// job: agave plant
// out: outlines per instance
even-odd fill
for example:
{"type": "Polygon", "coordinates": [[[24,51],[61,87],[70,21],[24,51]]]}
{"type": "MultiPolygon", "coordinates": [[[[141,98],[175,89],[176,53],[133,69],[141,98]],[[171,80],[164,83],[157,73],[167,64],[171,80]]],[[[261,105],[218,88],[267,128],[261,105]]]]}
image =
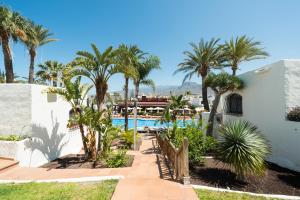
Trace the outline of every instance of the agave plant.
{"type": "Polygon", "coordinates": [[[241,120],[237,120],[235,121],[230,121],[226,123],[219,129],[220,137],[219,145],[218,150],[218,157],[219,159],[233,168],[239,178],[243,178],[246,174],[261,175],[264,173],[266,166],[265,157],[270,154],[270,147],[267,141],[260,132],[254,125],[247,121],[241,120]]]}

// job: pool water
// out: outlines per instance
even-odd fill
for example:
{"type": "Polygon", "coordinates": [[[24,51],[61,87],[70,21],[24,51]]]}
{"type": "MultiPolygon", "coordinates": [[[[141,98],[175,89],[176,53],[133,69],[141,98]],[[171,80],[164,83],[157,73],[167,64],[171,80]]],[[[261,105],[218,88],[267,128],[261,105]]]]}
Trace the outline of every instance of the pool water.
{"type": "MultiPolygon", "coordinates": [[[[150,127],[154,127],[158,128],[163,127],[167,127],[168,124],[166,123],[162,124],[156,119],[146,119],[138,118],[137,121],[137,127],[146,127],[144,126],[150,127]]],[[[113,118],[112,122],[113,124],[113,126],[123,127],[125,123],[125,119],[123,118],[113,118]]],[[[129,120],[128,118],[128,128],[130,129],[134,128],[134,119],[130,118],[129,120]]],[[[180,127],[184,127],[184,125],[183,120],[177,120],[178,126],[180,127]]],[[[191,120],[185,120],[186,125],[187,124],[189,124],[193,121],[191,120]]],[[[169,126],[172,126],[172,123],[170,123],[169,126]]]]}

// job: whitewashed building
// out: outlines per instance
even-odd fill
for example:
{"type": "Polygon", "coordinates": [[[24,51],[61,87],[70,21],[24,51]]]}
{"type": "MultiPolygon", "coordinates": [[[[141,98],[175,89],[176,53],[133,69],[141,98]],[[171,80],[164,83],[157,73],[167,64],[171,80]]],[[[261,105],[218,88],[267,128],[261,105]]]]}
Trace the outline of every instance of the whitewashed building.
{"type": "Polygon", "coordinates": [[[243,89],[239,91],[229,92],[222,96],[218,111],[221,114],[223,122],[230,120],[240,119],[247,120],[256,125],[269,141],[272,148],[272,155],[267,159],[270,161],[282,166],[293,170],[300,171],[300,122],[288,121],[286,117],[288,112],[293,108],[300,105],[300,60],[282,60],[255,70],[250,71],[239,76],[243,81],[245,85],[243,89]]]}
{"type": "Polygon", "coordinates": [[[12,158],[18,161],[20,166],[33,167],[38,167],[54,159],[68,154],[79,153],[82,147],[81,136],[77,129],[73,130],[68,129],[67,125],[71,108],[68,102],[65,101],[55,94],[48,94],[46,91],[49,86],[44,86],[32,84],[0,84],[0,110],[1,114],[0,125],[0,135],[27,135],[29,138],[18,142],[0,141],[0,157],[5,157],[12,158]]]}

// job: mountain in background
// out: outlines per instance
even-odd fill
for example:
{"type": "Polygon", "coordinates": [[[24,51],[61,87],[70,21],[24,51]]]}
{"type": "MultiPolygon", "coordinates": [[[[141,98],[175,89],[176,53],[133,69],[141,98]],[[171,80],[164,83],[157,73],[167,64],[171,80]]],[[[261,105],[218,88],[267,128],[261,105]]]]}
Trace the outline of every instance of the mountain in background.
{"type": "MultiPolygon", "coordinates": [[[[151,88],[145,87],[141,87],[140,90],[139,94],[141,95],[152,96],[156,95],[161,96],[169,96],[171,91],[173,95],[177,95],[184,94],[189,91],[192,94],[197,95],[201,95],[202,93],[202,89],[201,84],[199,84],[195,82],[186,82],[179,86],[177,85],[172,85],[156,86],[156,89],[154,93],[151,88]]],[[[129,92],[129,96],[131,96],[134,92],[135,91],[131,89],[129,92]]],[[[208,95],[212,95],[213,93],[209,88],[208,93],[208,95]]],[[[123,91],[115,91],[121,94],[123,94],[123,91]]]]}

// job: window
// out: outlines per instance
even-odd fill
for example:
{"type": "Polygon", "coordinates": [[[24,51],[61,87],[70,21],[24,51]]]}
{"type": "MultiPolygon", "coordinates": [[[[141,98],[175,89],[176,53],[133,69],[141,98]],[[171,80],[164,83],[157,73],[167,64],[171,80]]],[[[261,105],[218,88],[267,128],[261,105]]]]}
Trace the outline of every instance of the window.
{"type": "Polygon", "coordinates": [[[238,94],[234,93],[235,94],[231,94],[227,96],[226,100],[226,104],[227,108],[226,110],[228,114],[243,114],[242,103],[242,96],[238,94]]]}

